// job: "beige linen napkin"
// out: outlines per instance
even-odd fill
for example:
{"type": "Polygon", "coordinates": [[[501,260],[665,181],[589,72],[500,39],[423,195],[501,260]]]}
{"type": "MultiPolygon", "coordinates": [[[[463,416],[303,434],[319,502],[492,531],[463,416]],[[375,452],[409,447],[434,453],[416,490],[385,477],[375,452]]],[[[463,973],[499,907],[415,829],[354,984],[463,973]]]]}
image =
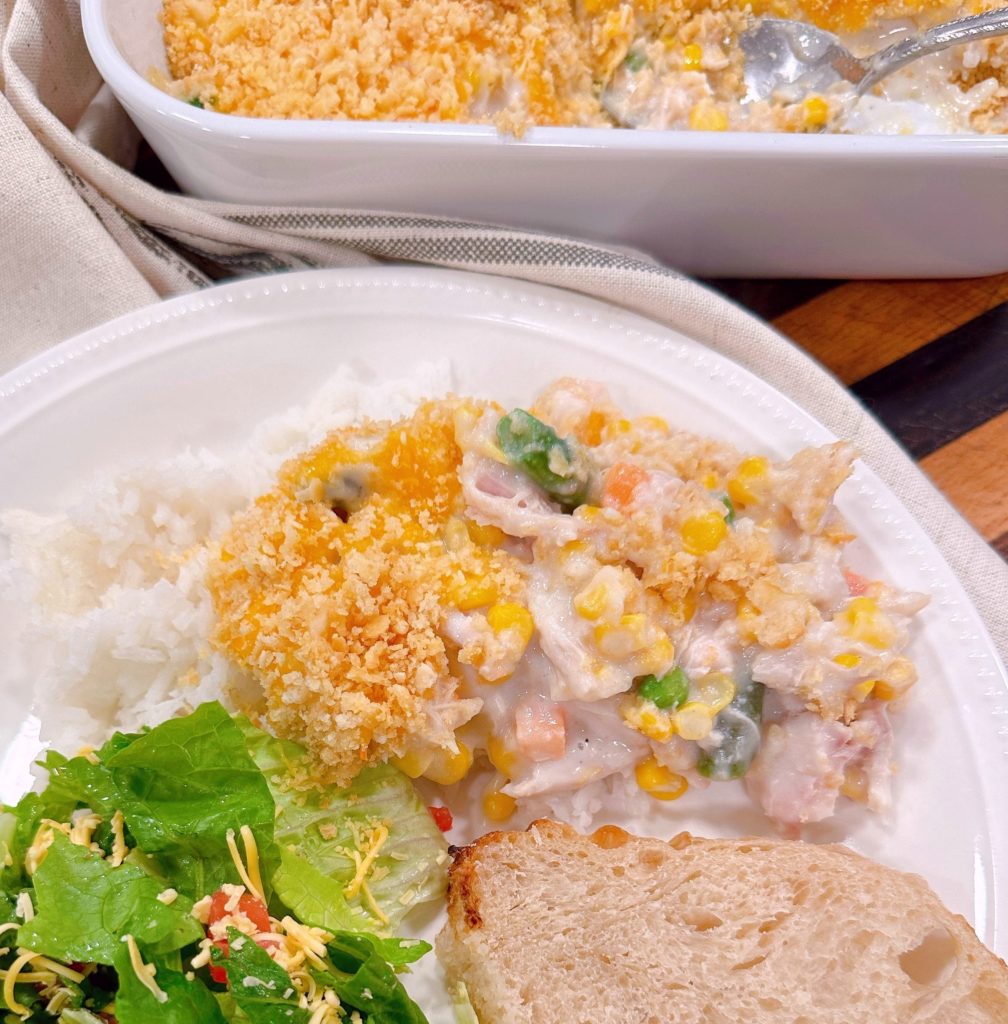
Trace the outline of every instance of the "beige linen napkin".
{"type": "Polygon", "coordinates": [[[129,173],[137,145],[137,133],[102,83],[86,52],[77,5],[71,0],[0,0],[0,373],[69,335],[159,298],[205,287],[213,277],[323,266],[358,266],[381,260],[409,261],[493,273],[567,288],[622,305],[694,337],[750,369],[809,410],[839,436],[849,438],[927,530],[970,593],[1004,660],[1008,660],[1008,568],[946,501],[895,442],[834,378],[776,332],[710,291],[640,255],[588,243],[475,224],[396,214],[242,207],[166,195],[129,173]]]}

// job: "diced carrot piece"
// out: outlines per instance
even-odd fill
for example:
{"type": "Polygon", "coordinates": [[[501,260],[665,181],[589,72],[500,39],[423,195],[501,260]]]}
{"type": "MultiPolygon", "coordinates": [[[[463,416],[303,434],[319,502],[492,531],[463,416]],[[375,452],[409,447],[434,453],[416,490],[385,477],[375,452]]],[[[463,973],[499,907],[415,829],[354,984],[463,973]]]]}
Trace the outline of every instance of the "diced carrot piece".
{"type": "Polygon", "coordinates": [[[609,507],[624,508],[628,507],[633,501],[635,493],[638,487],[649,479],[649,474],[638,466],[628,463],[617,463],[606,473],[603,495],[603,504],[609,507]]]}
{"type": "Polygon", "coordinates": [[[516,741],[521,752],[533,761],[553,760],[563,756],[566,748],[565,714],[561,705],[541,698],[533,698],[523,701],[518,707],[515,715],[516,741]]]}

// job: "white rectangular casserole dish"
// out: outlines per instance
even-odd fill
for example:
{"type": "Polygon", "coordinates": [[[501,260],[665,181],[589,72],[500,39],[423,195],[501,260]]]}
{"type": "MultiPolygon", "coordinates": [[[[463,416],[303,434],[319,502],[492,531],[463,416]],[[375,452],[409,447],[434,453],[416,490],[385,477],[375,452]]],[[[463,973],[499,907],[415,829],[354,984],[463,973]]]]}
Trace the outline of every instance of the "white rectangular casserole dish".
{"type": "Polygon", "coordinates": [[[83,25],[90,52],[102,76],[183,190],[197,197],[256,205],[309,206],[431,214],[574,235],[639,248],[684,271],[703,276],[894,277],[970,277],[1008,271],[1008,136],[862,136],[650,131],[589,128],[535,128],[519,141],[483,125],[254,119],[202,110],[166,95],[147,80],[151,69],[167,72],[158,16],[162,0],[82,0],[83,25]]]}

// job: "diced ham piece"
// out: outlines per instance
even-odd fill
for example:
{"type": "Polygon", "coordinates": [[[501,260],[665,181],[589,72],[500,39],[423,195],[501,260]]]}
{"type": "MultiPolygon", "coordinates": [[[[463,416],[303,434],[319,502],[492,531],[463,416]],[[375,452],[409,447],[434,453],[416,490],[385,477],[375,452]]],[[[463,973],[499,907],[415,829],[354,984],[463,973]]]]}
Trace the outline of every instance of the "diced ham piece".
{"type": "Polygon", "coordinates": [[[768,816],[780,825],[787,834],[797,837],[803,824],[822,820],[831,816],[849,767],[855,767],[868,778],[866,797],[870,805],[882,809],[888,804],[888,785],[890,773],[891,731],[885,709],[869,704],[862,709],[860,719],[849,726],[837,721],[827,721],[812,713],[802,713],[768,726],[760,752],[745,779],[749,792],[763,807],[768,816]]]}
{"type": "Polygon", "coordinates": [[[460,479],[468,513],[481,524],[496,526],[512,537],[543,537],[559,545],[578,538],[580,527],[578,521],[562,513],[529,478],[517,469],[473,452],[467,452],[463,458],[460,479]]]}
{"type": "Polygon", "coordinates": [[[861,596],[867,593],[870,582],[867,578],[853,571],[848,568],[844,568],[843,573],[850,596],[861,596]]]}

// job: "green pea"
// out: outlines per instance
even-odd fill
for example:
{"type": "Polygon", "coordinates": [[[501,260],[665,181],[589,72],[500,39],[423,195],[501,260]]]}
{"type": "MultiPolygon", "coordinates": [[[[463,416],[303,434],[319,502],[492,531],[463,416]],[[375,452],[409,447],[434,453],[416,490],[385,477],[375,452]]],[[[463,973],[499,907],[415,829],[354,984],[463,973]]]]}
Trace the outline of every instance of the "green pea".
{"type": "Polygon", "coordinates": [[[685,672],[678,667],[660,677],[651,674],[643,677],[638,688],[638,697],[652,702],[660,709],[676,709],[687,700],[689,692],[689,680],[685,672]]]}
{"type": "Polygon", "coordinates": [[[523,409],[515,409],[499,421],[496,428],[496,435],[499,446],[510,462],[523,472],[567,512],[586,502],[591,485],[591,467],[584,449],[573,438],[561,439],[553,429],[523,409]]]}
{"type": "Polygon", "coordinates": [[[627,56],[624,61],[624,65],[630,72],[638,72],[648,65],[648,59],[646,55],[640,52],[632,51],[627,56]]]}

